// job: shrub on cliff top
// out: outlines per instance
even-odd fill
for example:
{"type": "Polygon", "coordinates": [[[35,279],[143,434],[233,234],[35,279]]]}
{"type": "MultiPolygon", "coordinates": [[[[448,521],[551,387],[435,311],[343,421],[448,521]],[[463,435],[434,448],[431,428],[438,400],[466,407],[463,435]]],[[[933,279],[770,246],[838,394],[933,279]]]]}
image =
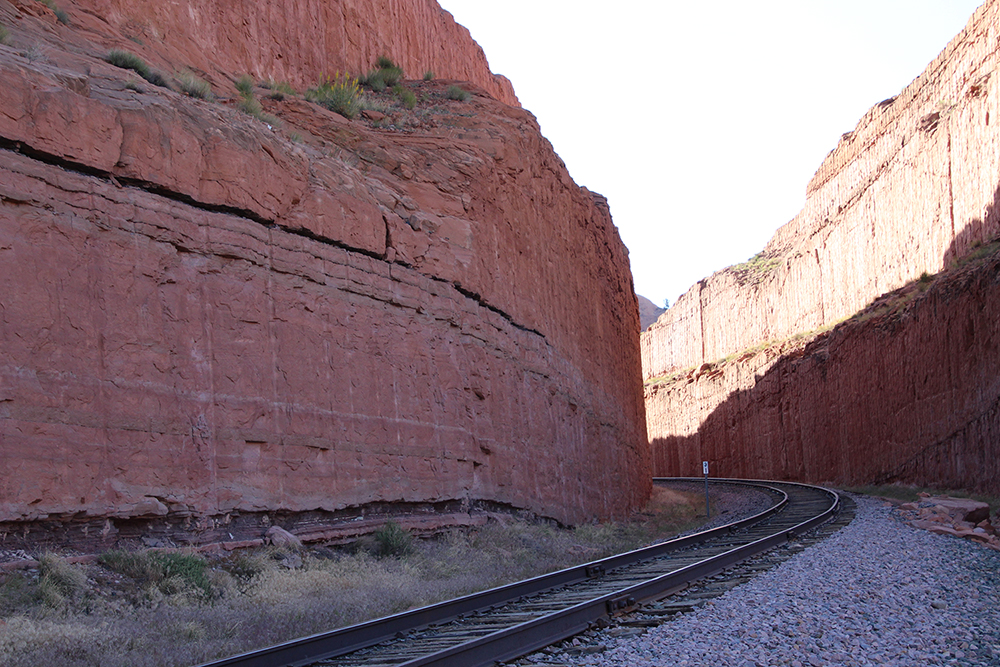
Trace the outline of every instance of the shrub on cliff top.
{"type": "Polygon", "coordinates": [[[306,99],[321,105],[347,118],[354,118],[361,109],[361,91],[357,80],[346,74],[342,74],[338,72],[332,77],[328,77],[319,83],[315,88],[309,89],[306,93],[306,99]]]}

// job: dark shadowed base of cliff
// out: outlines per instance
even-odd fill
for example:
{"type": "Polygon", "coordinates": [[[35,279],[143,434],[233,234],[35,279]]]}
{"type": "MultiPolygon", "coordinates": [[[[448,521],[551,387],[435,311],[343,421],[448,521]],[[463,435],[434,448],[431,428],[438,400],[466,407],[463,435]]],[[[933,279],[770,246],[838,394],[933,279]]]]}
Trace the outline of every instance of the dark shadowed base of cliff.
{"type": "Polygon", "coordinates": [[[1000,494],[1000,244],[983,245],[949,270],[919,280],[883,296],[853,318],[766,366],[767,370],[747,380],[715,407],[692,436],[672,435],[655,426],[657,411],[711,391],[689,379],[685,387],[647,394],[655,475],[697,475],[702,460],[710,461],[717,476],[823,481],[839,484],[900,482],[1000,494]]]}

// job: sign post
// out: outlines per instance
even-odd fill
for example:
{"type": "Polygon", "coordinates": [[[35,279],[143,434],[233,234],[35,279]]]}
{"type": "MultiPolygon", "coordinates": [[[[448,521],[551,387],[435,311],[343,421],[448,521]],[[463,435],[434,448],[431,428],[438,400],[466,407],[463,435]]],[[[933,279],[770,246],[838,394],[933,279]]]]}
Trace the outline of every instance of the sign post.
{"type": "Polygon", "coordinates": [[[710,518],[710,512],[709,495],[708,484],[709,466],[708,461],[703,461],[703,472],[705,479],[706,512],[707,518],[710,518]]]}

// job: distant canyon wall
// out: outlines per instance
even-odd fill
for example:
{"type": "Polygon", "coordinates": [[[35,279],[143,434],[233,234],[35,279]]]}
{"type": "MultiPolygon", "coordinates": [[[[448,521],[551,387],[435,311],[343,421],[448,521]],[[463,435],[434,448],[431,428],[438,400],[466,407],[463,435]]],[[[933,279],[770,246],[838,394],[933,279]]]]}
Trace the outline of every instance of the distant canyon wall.
{"type": "Polygon", "coordinates": [[[646,389],[647,413],[654,454],[654,470],[661,475],[699,475],[702,461],[711,461],[713,476],[803,480],[845,485],[897,482],[942,488],[963,488],[989,494],[1000,492],[1000,252],[986,261],[942,276],[925,286],[919,283],[886,296],[869,310],[806,343],[776,346],[646,389]]]}
{"type": "Polygon", "coordinates": [[[992,0],[976,11],[967,26],[911,85],[896,97],[874,106],[826,159],[808,186],[806,205],[797,217],[779,230],[755,260],[723,270],[692,286],[642,338],[643,369],[647,378],[726,357],[764,341],[776,340],[834,323],[857,312],[876,297],[920,276],[922,272],[936,273],[974,245],[1000,235],[1000,209],[995,204],[1000,183],[1000,51],[1000,5],[992,0]]]}
{"type": "MultiPolygon", "coordinates": [[[[603,198],[575,185],[529,113],[479,93],[466,103],[446,99],[447,82],[421,82],[435,113],[390,112],[407,131],[380,129],[373,120],[344,118],[294,96],[264,103],[282,122],[274,127],[238,111],[231,100],[201,101],[145,83],[102,60],[109,46],[129,48],[114,29],[71,6],[73,25],[0,1],[13,42],[0,52],[0,339],[0,522],[164,518],[198,522],[230,513],[332,511],[372,504],[487,500],[569,522],[623,516],[646,501],[651,486],[637,335],[639,321],[627,256],[603,198]],[[20,44],[43,43],[47,58],[32,60],[18,51],[20,44]]],[[[176,54],[202,31],[177,28],[146,48],[176,54]]],[[[222,53],[217,67],[233,78],[244,68],[222,53]]],[[[287,3],[256,3],[262,16],[285,10],[287,3]]]]}
{"type": "Polygon", "coordinates": [[[976,11],[967,26],[923,73],[898,96],[875,105],[828,157],[810,182],[804,211],[775,234],[762,253],[746,263],[723,270],[696,284],[641,337],[648,428],[657,475],[698,475],[702,459],[712,462],[714,474],[862,484],[889,480],[997,491],[1000,353],[997,261],[956,269],[956,263],[1000,235],[1000,5],[992,0],[976,11]]]}

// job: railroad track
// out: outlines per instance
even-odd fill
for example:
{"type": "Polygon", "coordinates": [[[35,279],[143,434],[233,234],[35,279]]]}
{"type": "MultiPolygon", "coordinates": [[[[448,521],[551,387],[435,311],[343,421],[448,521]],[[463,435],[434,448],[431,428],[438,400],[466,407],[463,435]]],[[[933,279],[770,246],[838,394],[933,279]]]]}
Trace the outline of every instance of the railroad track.
{"type": "Polygon", "coordinates": [[[841,505],[839,494],[822,488],[792,483],[713,480],[713,484],[745,485],[770,493],[776,501],[772,507],[754,516],[724,526],[476,594],[209,663],[201,667],[473,667],[513,659],[587,630],[594,622],[636,611],[643,602],[658,600],[788,542],[836,518],[841,505]]]}

